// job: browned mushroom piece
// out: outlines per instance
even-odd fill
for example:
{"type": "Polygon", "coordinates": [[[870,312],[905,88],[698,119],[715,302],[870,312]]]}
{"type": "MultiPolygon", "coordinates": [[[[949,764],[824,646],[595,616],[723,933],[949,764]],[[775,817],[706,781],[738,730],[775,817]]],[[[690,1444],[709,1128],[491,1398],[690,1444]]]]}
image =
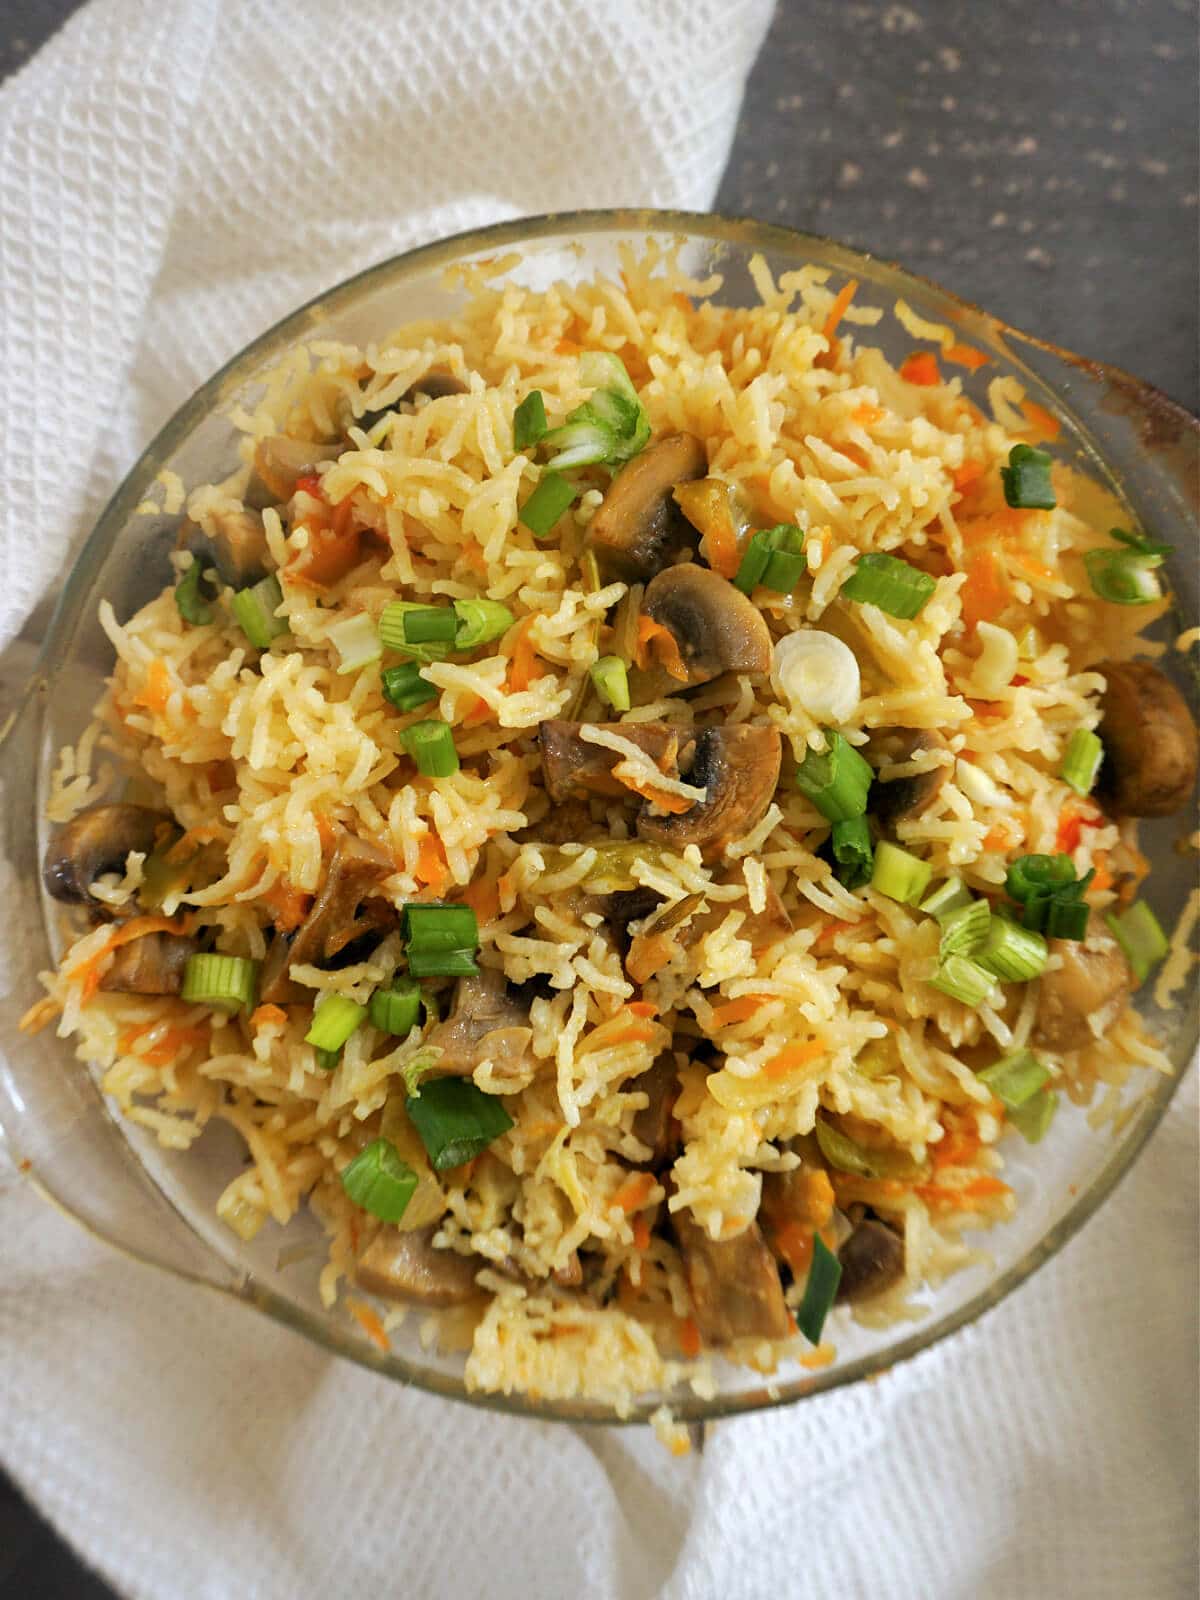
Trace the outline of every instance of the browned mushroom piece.
{"type": "Polygon", "coordinates": [[[500,1075],[521,1073],[529,1064],[532,1039],[529,1008],[500,971],[483,967],[478,974],[460,978],[456,984],[452,1008],[447,1018],[432,1029],[425,1043],[441,1052],[431,1075],[469,1077],[483,1060],[491,1060],[500,1075]]]}
{"type": "Polygon", "coordinates": [[[162,842],[179,832],[168,812],[130,803],[97,804],[83,810],[56,833],[48,846],[43,866],[43,882],[48,893],[61,901],[84,905],[99,918],[112,918],[121,914],[90,895],[90,885],[106,873],[124,874],[128,855],[133,851],[148,855],[162,842]]]}
{"type": "Polygon", "coordinates": [[[282,1005],[297,1003],[309,994],[289,978],[290,967],[306,964],[321,965],[332,961],[356,940],[372,932],[382,932],[395,925],[396,913],[389,903],[379,898],[379,884],[396,870],[393,860],[377,847],[343,830],[330,860],[325,881],[308,915],[289,943],[278,935],[269,949],[261,977],[260,997],[264,1002],[282,1005]]]}
{"type": "Polygon", "coordinates": [[[588,724],[554,719],[540,723],[540,740],[545,786],[552,800],[556,802],[595,794],[630,799],[631,791],[612,776],[612,770],[623,758],[610,748],[588,742],[580,731],[588,726],[617,734],[635,744],[660,769],[672,777],[691,754],[693,741],[684,731],[661,722],[618,724],[588,724]]]}
{"type": "Polygon", "coordinates": [[[99,988],[108,991],[165,996],[180,994],[187,960],[199,950],[199,941],[191,936],[158,931],[128,941],[117,949],[111,963],[101,978],[99,988]]]}
{"type": "Polygon", "coordinates": [[[762,675],[770,670],[772,655],[771,636],[761,612],[742,591],[710,568],[690,563],[667,568],[656,576],[646,587],[642,608],[644,614],[672,634],[687,678],[673,680],[673,691],[701,685],[728,672],[762,675]]]}
{"type": "Polygon", "coordinates": [[[1160,669],[1145,661],[1101,662],[1094,669],[1104,675],[1107,684],[1101,700],[1102,716],[1098,731],[1105,749],[1098,784],[1100,796],[1109,798],[1114,811],[1132,816],[1164,816],[1183,808],[1196,784],[1198,757],[1197,729],[1182,694],[1160,669]]]}
{"type": "Polygon", "coordinates": [[[566,1289],[576,1289],[581,1287],[583,1283],[583,1267],[578,1251],[573,1251],[564,1265],[554,1269],[551,1275],[554,1282],[558,1287],[566,1289]]]}
{"type": "Polygon", "coordinates": [[[841,1303],[859,1303],[883,1294],[903,1278],[905,1269],[905,1251],[903,1235],[879,1220],[865,1216],[855,1227],[838,1251],[838,1258],[842,1269],[836,1296],[841,1303]]]}
{"type": "Polygon", "coordinates": [[[435,1224],[417,1231],[403,1232],[393,1226],[385,1226],[358,1260],[354,1277],[359,1287],[382,1298],[400,1300],[436,1309],[462,1304],[476,1296],[475,1274],[485,1264],[481,1259],[434,1247],[432,1241],[437,1228],[435,1224]]]}
{"type": "Polygon", "coordinates": [[[285,435],[272,435],[259,440],[254,453],[254,467],[257,475],[276,502],[288,501],[295,492],[299,478],[314,474],[322,463],[335,459],[345,447],[340,443],[327,444],[294,439],[285,435]]]}
{"type": "Polygon", "coordinates": [[[714,1241],[687,1215],[679,1212],[673,1220],[698,1329],[706,1345],[721,1346],[742,1338],[781,1339],[788,1337],[790,1324],[777,1265],[756,1222],[734,1237],[714,1241]]]}
{"type": "Polygon", "coordinates": [[[576,799],[551,805],[545,816],[534,822],[513,836],[518,843],[532,842],[550,845],[582,844],[594,839],[609,837],[606,824],[594,822],[586,800],[576,799]]]}
{"type": "Polygon", "coordinates": [[[176,546],[190,550],[201,564],[213,563],[222,581],[235,589],[248,586],[263,578],[269,569],[269,553],[263,520],[259,512],[246,509],[230,508],[210,513],[206,521],[211,529],[211,538],[199,524],[186,517],[181,524],[176,546]]]}
{"type": "MultiPolygon", "coordinates": [[[[876,782],[871,791],[871,811],[883,826],[894,826],[898,821],[918,818],[932,805],[951,772],[954,763],[946,762],[918,774],[876,782]]],[[[925,729],[892,729],[886,748],[886,756],[879,757],[897,765],[911,761],[919,752],[948,751],[950,746],[938,731],[925,729]]]]}
{"type": "Polygon", "coordinates": [[[703,476],[708,466],[704,442],[689,434],[672,434],[653,441],[614,478],[590,524],[589,535],[599,563],[606,576],[631,582],[646,580],[662,570],[673,559],[695,546],[696,532],[677,509],[671,494],[676,484],[703,476]]]}
{"type": "Polygon", "coordinates": [[[1091,933],[1086,943],[1070,940],[1049,940],[1049,953],[1061,957],[1061,965],[1045,972],[1040,980],[1033,1042],[1054,1051],[1072,1051],[1092,1043],[1096,1036],[1091,1024],[1093,1018],[1102,1031],[1118,1016],[1134,986],[1133,974],[1119,945],[1106,935],[1091,933]]]}
{"type": "Polygon", "coordinates": [[[705,728],[696,739],[694,759],[683,775],[689,784],[706,789],[705,800],[693,802],[685,811],[669,815],[654,815],[649,802],[644,803],[638,815],[636,829],[638,836],[680,849],[693,843],[710,852],[743,835],[761,819],[771,802],[779,779],[782,753],[779,729],[748,724],[705,728]]]}
{"type": "Polygon", "coordinates": [[[632,1124],[633,1135],[651,1151],[647,1164],[655,1168],[668,1159],[673,1151],[672,1114],[679,1087],[673,1050],[666,1050],[661,1053],[649,1069],[625,1084],[625,1090],[647,1094],[648,1104],[636,1111],[632,1124]]]}
{"type": "Polygon", "coordinates": [[[651,915],[662,903],[663,897],[658,891],[641,885],[632,889],[615,891],[604,897],[602,912],[614,941],[623,954],[630,950],[632,940],[638,936],[631,932],[631,924],[642,921],[651,915]]]}
{"type": "MultiPolygon", "coordinates": [[[[631,935],[625,955],[625,969],[633,982],[642,983],[681,953],[690,949],[721,925],[732,912],[740,913],[743,919],[738,928],[738,936],[748,940],[756,952],[769,946],[792,930],[791,920],[778,893],[768,880],[763,911],[749,911],[743,902],[709,901],[706,906],[702,895],[687,896],[645,929],[631,935]]],[[[742,880],[740,870],[735,866],[720,871],[714,880],[721,885],[742,880]]],[[[655,907],[638,912],[643,921],[655,907]]]]}

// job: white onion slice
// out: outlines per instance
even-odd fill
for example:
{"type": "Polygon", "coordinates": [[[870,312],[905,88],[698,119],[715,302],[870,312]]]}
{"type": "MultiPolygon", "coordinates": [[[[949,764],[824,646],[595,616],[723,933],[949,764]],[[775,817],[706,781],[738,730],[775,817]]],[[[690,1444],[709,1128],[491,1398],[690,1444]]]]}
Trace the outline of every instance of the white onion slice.
{"type": "Polygon", "coordinates": [[[775,644],[771,677],[778,694],[822,724],[843,725],[858,707],[861,691],[860,668],[853,652],[839,637],[817,629],[803,629],[785,636],[775,644]]]}

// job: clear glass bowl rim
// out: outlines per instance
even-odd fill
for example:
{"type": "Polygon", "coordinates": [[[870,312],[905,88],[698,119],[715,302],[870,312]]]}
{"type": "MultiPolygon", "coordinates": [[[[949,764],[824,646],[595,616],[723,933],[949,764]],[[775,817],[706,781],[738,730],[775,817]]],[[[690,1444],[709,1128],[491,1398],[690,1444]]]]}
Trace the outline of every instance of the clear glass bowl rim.
{"type": "MultiPolygon", "coordinates": [[[[953,321],[1003,342],[1010,337],[1073,367],[1087,367],[1178,416],[1190,431],[1197,431],[1196,420],[1141,379],[1083,359],[998,320],[937,283],[892,262],[825,236],[724,214],[633,208],[558,212],[508,220],[476,228],[388,257],[313,297],[264,332],[221,367],[177,410],[141,454],[103,510],[75,560],[52,612],[43,643],[22,697],[0,731],[0,755],[4,754],[12,729],[26,714],[47,662],[91,595],[91,576],[165,463],[200,421],[318,321],[326,319],[385,281],[398,283],[470,257],[558,237],[566,244],[588,234],[619,234],[635,243],[646,235],[672,235],[741,249],[815,254],[835,270],[887,272],[901,292],[905,283],[939,300],[953,321]]],[[[670,1397],[672,1414],[684,1422],[703,1423],[784,1405],[880,1374],[941,1342],[1001,1302],[1067,1243],[1110,1195],[1159,1124],[1183,1076],[1180,1072],[1157,1080],[1093,1181],[1030,1250],[963,1304],[882,1350],[796,1378],[706,1400],[688,1393],[670,1397]]],[[[537,1421],[645,1423],[662,1400],[638,1401],[624,1417],[591,1402],[534,1402],[523,1395],[468,1391],[462,1381],[377,1351],[326,1317],[310,1313],[251,1280],[224,1285],[140,1253],[97,1229],[58,1199],[42,1175],[29,1179],[47,1201],[110,1247],[201,1288],[213,1289],[269,1316],[333,1353],[422,1391],[537,1421]]],[[[1089,426],[1051,384],[1005,345],[1005,359],[1031,391],[1050,399],[1084,442],[1095,448],[1089,426]]],[[[1198,1023],[1193,1009],[1190,1034],[1193,1053],[1198,1023]]]]}

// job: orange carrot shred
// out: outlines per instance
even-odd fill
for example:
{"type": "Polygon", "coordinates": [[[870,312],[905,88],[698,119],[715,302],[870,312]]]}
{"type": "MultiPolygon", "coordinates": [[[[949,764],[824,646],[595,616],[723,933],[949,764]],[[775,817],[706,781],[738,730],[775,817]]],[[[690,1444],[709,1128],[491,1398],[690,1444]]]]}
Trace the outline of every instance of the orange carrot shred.
{"type": "Polygon", "coordinates": [[[518,631],[512,645],[507,681],[507,688],[514,692],[521,692],[528,688],[534,673],[537,653],[530,636],[534,619],[531,615],[518,624],[518,631]]]}
{"type": "Polygon", "coordinates": [[[426,833],[421,839],[418,849],[418,857],[414,872],[414,876],[418,883],[431,887],[435,893],[439,892],[449,876],[449,872],[443,847],[439,838],[431,833],[426,833]]]}
{"type": "Polygon", "coordinates": [[[250,1020],[252,1028],[257,1029],[269,1024],[287,1025],[287,1012],[279,1006],[271,1003],[264,1003],[256,1008],[252,1014],[250,1020]]]}
{"type": "Polygon", "coordinates": [[[1024,399],[1020,405],[1020,409],[1034,432],[1037,438],[1046,439],[1055,439],[1061,431],[1061,424],[1058,418],[1036,402],[1024,399]]]}
{"type": "Polygon", "coordinates": [[[793,1070],[821,1056],[826,1051],[824,1041],[816,1038],[803,1043],[787,1046],[770,1059],[761,1069],[762,1075],[772,1081],[783,1077],[793,1070]]]}
{"type": "Polygon", "coordinates": [[[629,1002],[624,1009],[628,1012],[640,1018],[655,1018],[658,1013],[658,1009],[654,1003],[644,1000],[629,1002]]]}
{"type": "Polygon", "coordinates": [[[688,682],[688,673],[674,635],[670,630],[643,612],[638,618],[638,634],[636,648],[636,664],[644,669],[655,661],[671,676],[681,682],[688,682]]]}
{"type": "Polygon", "coordinates": [[[639,1172],[631,1175],[616,1192],[611,1203],[618,1206],[628,1214],[640,1209],[644,1206],[657,1181],[649,1172],[639,1172]]]}
{"type": "Polygon", "coordinates": [[[155,658],[151,662],[147,670],[145,683],[141,690],[132,697],[134,705],[140,705],[156,714],[163,713],[172,691],[172,680],[166,663],[160,658],[155,658]]]}
{"type": "Polygon", "coordinates": [[[497,882],[490,878],[482,878],[472,882],[463,893],[462,899],[476,914],[477,921],[482,927],[495,920],[499,914],[500,904],[499,888],[497,882]]]}
{"type": "Polygon", "coordinates": [[[727,1002],[713,1009],[712,1018],[712,1029],[719,1029],[727,1027],[748,1019],[764,1004],[768,997],[755,995],[747,995],[727,1002]]]}
{"type": "Polygon", "coordinates": [[[988,364],[991,358],[973,347],[956,343],[942,349],[942,354],[947,361],[965,367],[973,372],[988,364]]]}
{"type": "Polygon", "coordinates": [[[678,1320],[678,1337],[680,1348],[684,1356],[689,1359],[695,1359],[700,1355],[702,1348],[702,1339],[697,1325],[693,1317],[685,1317],[678,1320]]]}
{"type": "Polygon", "coordinates": [[[909,383],[919,386],[932,386],[943,382],[936,359],[932,353],[927,351],[912,352],[899,367],[899,376],[909,383]]]}
{"type": "Polygon", "coordinates": [[[644,1252],[649,1248],[651,1233],[648,1219],[643,1214],[637,1214],[632,1223],[632,1229],[635,1248],[640,1252],[644,1252]]]}
{"type": "Polygon", "coordinates": [[[355,1299],[347,1298],[346,1303],[347,1307],[359,1323],[365,1333],[380,1350],[386,1353],[390,1350],[390,1342],[382,1322],[377,1313],[368,1305],[355,1299]]]}

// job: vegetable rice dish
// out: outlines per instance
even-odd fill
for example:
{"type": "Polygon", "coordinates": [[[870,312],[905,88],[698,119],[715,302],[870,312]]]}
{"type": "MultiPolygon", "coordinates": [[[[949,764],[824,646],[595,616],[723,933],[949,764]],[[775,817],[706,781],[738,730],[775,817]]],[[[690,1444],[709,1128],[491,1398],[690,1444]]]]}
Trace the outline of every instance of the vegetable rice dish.
{"type": "Polygon", "coordinates": [[[56,1024],[123,1114],[181,1153],[216,1120],[245,1144],[216,1211],[243,1242],[310,1209],[329,1238],[319,1289],[383,1349],[405,1315],[464,1357],[470,1389],[628,1406],[644,1393],[715,1392],[717,1357],[771,1374],[782,1364],[828,1365],[848,1316],[875,1326],[918,1314],[921,1290],[980,1257],[981,1231],[1014,1214],[1005,1156],[1079,1105],[1112,1116],[1131,1073],[1170,1065],[1130,998],[1148,980],[1169,1007],[1191,959],[1149,909],[1136,821],[1184,809],[1196,782],[1197,736],[1183,701],[1140,634],[1168,609],[1154,529],[1112,527],[1112,500],[1055,453],[1060,422],[947,328],[808,267],[775,281],[756,259],[757,306],[730,307],[656,247],[624,255],[619,276],[535,291],[505,278],[516,257],[453,269],[463,308],[449,320],[409,324],[362,348],[322,341],[291,350],[230,413],[243,443],[224,482],[186,486],[166,473],[151,512],[179,519],[163,591],[129,618],[100,607],[117,661],[91,723],[54,772],[44,884],[61,905],[65,953],[25,1025],[56,1024]]]}

